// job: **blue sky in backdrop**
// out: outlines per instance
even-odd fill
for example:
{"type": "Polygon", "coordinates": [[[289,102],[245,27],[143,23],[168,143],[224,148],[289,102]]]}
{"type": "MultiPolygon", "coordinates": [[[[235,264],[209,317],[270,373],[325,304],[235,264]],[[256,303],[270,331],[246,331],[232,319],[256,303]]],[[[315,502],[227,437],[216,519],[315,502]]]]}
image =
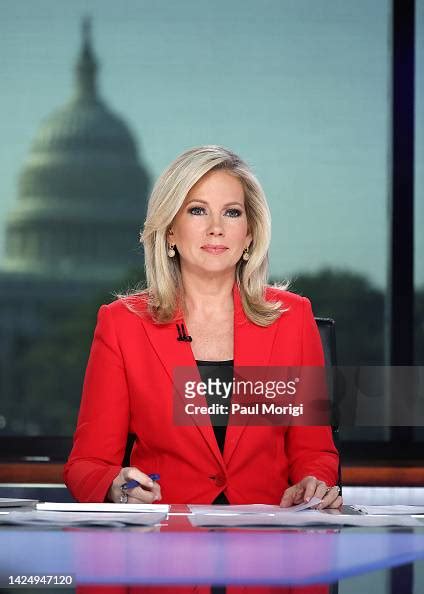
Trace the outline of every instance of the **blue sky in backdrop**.
{"type": "MultiPolygon", "coordinates": [[[[181,151],[198,144],[219,143],[236,151],[251,164],[267,193],[273,217],[271,274],[288,279],[300,271],[314,271],[329,265],[365,273],[378,287],[386,286],[387,216],[390,152],[390,2],[386,0],[331,1],[241,0],[127,1],[92,0],[67,2],[54,0],[0,1],[0,65],[3,80],[0,104],[0,259],[3,252],[4,216],[15,205],[17,176],[41,121],[69,99],[73,90],[73,68],[81,44],[80,21],[85,13],[93,17],[93,45],[100,64],[99,89],[106,103],[126,120],[138,140],[139,152],[154,179],[181,151]]],[[[423,118],[422,99],[423,75],[417,79],[417,204],[417,255],[424,249],[423,163],[423,118]]],[[[417,20],[419,33],[418,64],[423,65],[423,2],[419,0],[417,20]]],[[[424,267],[416,260],[417,282],[424,284],[424,267]]]]}

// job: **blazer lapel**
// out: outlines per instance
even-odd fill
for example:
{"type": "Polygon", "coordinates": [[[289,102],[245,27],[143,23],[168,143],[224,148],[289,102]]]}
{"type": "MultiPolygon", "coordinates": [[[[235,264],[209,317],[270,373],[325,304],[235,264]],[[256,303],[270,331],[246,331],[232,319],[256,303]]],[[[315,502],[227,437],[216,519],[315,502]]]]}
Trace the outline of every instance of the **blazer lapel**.
{"type": "MultiPolygon", "coordinates": [[[[234,370],[235,374],[239,375],[237,369],[247,366],[262,367],[267,367],[269,363],[276,334],[277,324],[266,327],[259,326],[248,319],[243,309],[240,292],[235,282],[233,290],[234,306],[234,370]]],[[[232,424],[231,415],[227,429],[224,452],[225,463],[228,464],[235,451],[240,438],[246,427],[252,419],[247,415],[245,424],[241,425],[232,424]]],[[[241,375],[243,375],[243,370],[241,369],[241,375]]]]}
{"type": "MultiPolygon", "coordinates": [[[[234,369],[245,366],[268,366],[276,333],[277,323],[265,328],[251,322],[246,316],[243,309],[240,292],[236,282],[233,288],[234,316],[234,369]]],[[[190,342],[177,341],[178,334],[176,324],[185,321],[180,312],[174,322],[163,325],[155,324],[149,321],[144,324],[147,335],[172,383],[174,383],[174,368],[179,367],[192,367],[194,380],[201,381],[201,377],[194,357],[190,342]]],[[[230,420],[227,428],[224,452],[224,459],[219,449],[211,423],[205,424],[199,424],[195,415],[191,415],[193,422],[208,445],[211,451],[224,470],[235,450],[238,442],[245,428],[245,425],[232,425],[230,420]]],[[[184,395],[177,390],[179,396],[184,402],[184,395]]]]}
{"type": "MultiPolygon", "coordinates": [[[[195,381],[200,382],[201,378],[193,353],[190,342],[181,341],[177,341],[178,333],[176,324],[185,321],[180,311],[172,323],[160,325],[149,321],[144,324],[147,335],[174,387],[173,397],[180,397],[184,405],[187,401],[181,391],[175,386],[174,377],[174,370],[178,367],[191,367],[190,377],[195,381]]],[[[222,468],[225,469],[224,461],[216,440],[212,426],[209,419],[207,423],[200,423],[195,415],[190,415],[191,419],[222,468]]]]}

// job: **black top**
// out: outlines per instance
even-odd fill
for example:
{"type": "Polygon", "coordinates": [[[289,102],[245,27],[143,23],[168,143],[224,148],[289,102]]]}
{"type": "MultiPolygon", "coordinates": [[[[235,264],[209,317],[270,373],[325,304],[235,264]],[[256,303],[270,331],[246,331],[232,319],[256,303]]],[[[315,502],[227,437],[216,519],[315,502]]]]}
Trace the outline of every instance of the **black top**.
{"type": "MultiPolygon", "coordinates": [[[[196,360],[201,378],[203,382],[207,382],[208,378],[217,379],[225,383],[232,382],[233,376],[233,368],[234,360],[220,361],[206,361],[196,360]]],[[[210,414],[211,422],[219,449],[223,454],[229,412],[222,414],[210,414]]],[[[207,404],[210,406],[215,403],[220,404],[225,404],[229,408],[231,397],[231,391],[228,398],[222,398],[222,396],[207,392],[206,395],[207,404]]],[[[230,503],[222,491],[212,503],[215,504],[226,504],[230,503]]]]}

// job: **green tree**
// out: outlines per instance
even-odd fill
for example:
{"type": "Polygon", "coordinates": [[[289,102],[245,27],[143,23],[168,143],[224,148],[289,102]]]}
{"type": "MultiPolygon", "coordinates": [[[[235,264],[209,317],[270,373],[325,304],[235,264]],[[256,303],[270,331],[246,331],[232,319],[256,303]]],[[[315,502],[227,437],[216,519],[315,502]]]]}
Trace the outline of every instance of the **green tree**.
{"type": "Polygon", "coordinates": [[[365,276],[350,271],[330,269],[326,268],[314,273],[301,273],[293,280],[289,290],[307,297],[311,300],[315,317],[328,317],[334,319],[336,323],[336,336],[338,365],[376,365],[384,363],[384,293],[379,289],[373,286],[365,276]]]}
{"type": "MultiPolygon", "coordinates": [[[[80,401],[85,370],[93,337],[98,309],[102,304],[112,302],[114,298],[111,292],[99,292],[89,301],[76,304],[45,304],[43,315],[44,331],[42,335],[24,348],[18,363],[17,374],[21,381],[19,402],[9,404],[8,417],[20,420],[14,432],[34,434],[61,435],[71,435],[75,428],[80,401]]],[[[139,270],[132,270],[117,287],[122,291],[133,286],[140,280],[139,270]]]]}
{"type": "MultiPolygon", "coordinates": [[[[24,342],[20,345],[21,355],[17,359],[17,377],[19,384],[19,398],[14,402],[3,403],[7,417],[14,420],[14,433],[25,434],[70,435],[74,432],[80,402],[83,380],[96,321],[97,312],[101,304],[113,301],[111,292],[97,294],[89,301],[77,304],[45,304],[43,317],[45,330],[42,336],[30,343],[24,342]]],[[[311,299],[315,316],[330,317],[336,320],[337,353],[339,365],[380,364],[384,363],[384,294],[363,276],[352,272],[328,269],[324,269],[314,274],[299,274],[288,289],[311,299]]],[[[424,287],[416,292],[416,362],[424,364],[424,287]]],[[[144,282],[138,270],[133,270],[116,286],[122,291],[144,282]]]]}

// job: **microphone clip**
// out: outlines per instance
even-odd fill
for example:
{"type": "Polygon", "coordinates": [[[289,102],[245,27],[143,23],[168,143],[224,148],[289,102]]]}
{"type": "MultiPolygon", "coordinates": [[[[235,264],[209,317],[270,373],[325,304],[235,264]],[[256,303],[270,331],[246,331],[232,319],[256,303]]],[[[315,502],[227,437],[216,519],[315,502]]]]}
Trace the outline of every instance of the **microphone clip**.
{"type": "Polygon", "coordinates": [[[186,334],[186,330],[183,323],[180,324],[182,325],[176,324],[178,333],[177,341],[188,342],[192,342],[192,337],[186,334]]]}

